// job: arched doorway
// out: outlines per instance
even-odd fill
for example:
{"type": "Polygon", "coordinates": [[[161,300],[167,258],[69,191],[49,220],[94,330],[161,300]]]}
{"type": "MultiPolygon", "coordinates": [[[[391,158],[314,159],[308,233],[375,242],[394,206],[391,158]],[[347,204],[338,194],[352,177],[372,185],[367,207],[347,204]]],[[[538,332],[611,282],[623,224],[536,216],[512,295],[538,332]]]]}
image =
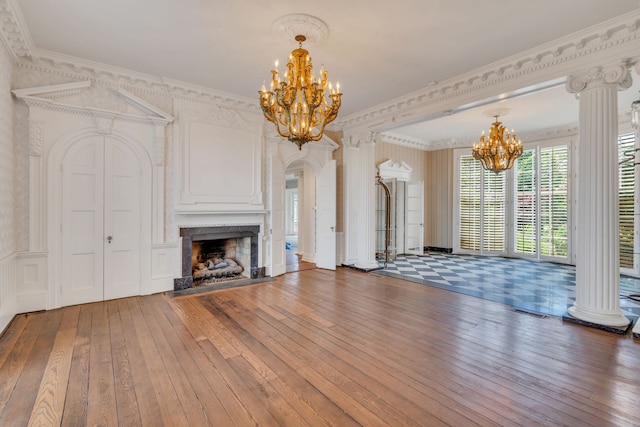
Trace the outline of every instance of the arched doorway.
{"type": "Polygon", "coordinates": [[[270,276],[276,276],[286,272],[287,249],[286,234],[287,229],[286,188],[286,174],[295,171],[302,171],[303,188],[298,188],[298,250],[303,261],[315,263],[319,268],[336,269],[336,235],[335,231],[336,215],[336,162],[330,158],[330,150],[309,150],[305,147],[300,154],[297,150],[283,157],[282,153],[274,152],[270,157],[270,217],[271,249],[270,276]]]}
{"type": "Polygon", "coordinates": [[[75,138],[57,144],[52,151],[50,162],[51,192],[52,204],[56,206],[51,219],[50,236],[52,247],[59,248],[52,259],[52,266],[59,285],[54,288],[53,306],[63,306],[140,295],[146,258],[144,250],[149,244],[150,233],[146,226],[150,208],[149,193],[149,164],[134,143],[115,135],[91,134],[79,135],[75,138]]]}

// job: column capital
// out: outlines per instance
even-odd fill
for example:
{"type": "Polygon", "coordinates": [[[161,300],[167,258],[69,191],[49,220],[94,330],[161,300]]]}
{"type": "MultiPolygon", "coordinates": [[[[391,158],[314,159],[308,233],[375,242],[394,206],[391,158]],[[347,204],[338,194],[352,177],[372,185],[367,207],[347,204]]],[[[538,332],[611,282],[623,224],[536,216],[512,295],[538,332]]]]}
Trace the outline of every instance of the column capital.
{"type": "Polygon", "coordinates": [[[618,85],[618,89],[628,89],[632,84],[632,78],[627,65],[624,62],[607,66],[599,66],[583,72],[570,75],[567,80],[566,85],[567,91],[571,93],[580,93],[585,90],[595,87],[614,84],[618,85]]]}
{"type": "Polygon", "coordinates": [[[374,144],[381,142],[381,135],[375,133],[371,131],[366,130],[362,131],[350,133],[345,133],[343,139],[343,143],[344,147],[358,148],[361,144],[365,144],[369,143],[374,144]]]}

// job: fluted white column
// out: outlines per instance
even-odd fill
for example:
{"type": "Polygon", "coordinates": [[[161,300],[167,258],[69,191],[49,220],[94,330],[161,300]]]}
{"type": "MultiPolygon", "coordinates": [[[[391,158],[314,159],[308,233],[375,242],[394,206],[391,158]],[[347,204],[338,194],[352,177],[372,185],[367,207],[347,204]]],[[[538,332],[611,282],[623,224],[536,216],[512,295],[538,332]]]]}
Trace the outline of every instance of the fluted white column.
{"type": "Polygon", "coordinates": [[[358,258],[355,267],[367,270],[377,268],[378,264],[375,258],[375,175],[376,175],[374,154],[375,140],[362,140],[359,145],[359,161],[358,224],[358,258]]]}
{"type": "Polygon", "coordinates": [[[629,320],[624,316],[620,308],[619,287],[619,243],[617,139],[618,133],[617,94],[618,88],[628,88],[631,84],[631,77],[625,65],[617,65],[609,67],[598,67],[582,74],[571,76],[567,82],[567,91],[579,94],[579,135],[578,158],[576,294],[575,304],[567,310],[571,316],[590,323],[607,326],[623,327],[629,324],[629,320]]]}

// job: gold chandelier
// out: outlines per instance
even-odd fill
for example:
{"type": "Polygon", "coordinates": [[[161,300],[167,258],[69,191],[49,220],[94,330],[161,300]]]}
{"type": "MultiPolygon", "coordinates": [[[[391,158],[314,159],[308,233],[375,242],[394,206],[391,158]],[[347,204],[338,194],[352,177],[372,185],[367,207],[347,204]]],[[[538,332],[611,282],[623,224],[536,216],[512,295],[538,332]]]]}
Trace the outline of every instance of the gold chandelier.
{"type": "Polygon", "coordinates": [[[341,96],[339,83],[334,88],[327,78],[327,71],[321,70],[320,75],[316,78],[312,72],[312,64],[308,51],[302,48],[302,44],[307,38],[303,35],[299,35],[294,38],[299,44],[299,48],[292,51],[287,64],[287,69],[284,75],[284,80],[280,79],[277,68],[278,64],[276,60],[276,69],[272,70],[271,88],[268,92],[264,84],[259,92],[260,96],[260,104],[265,118],[274,123],[280,136],[293,142],[301,149],[304,144],[310,141],[317,141],[322,138],[325,126],[336,118],[341,104],[341,96]],[[329,90],[330,105],[326,96],[327,86],[329,90]]]}
{"type": "Polygon", "coordinates": [[[521,141],[517,139],[514,131],[509,132],[498,120],[497,114],[489,132],[488,139],[483,131],[479,141],[473,145],[472,151],[473,157],[481,162],[484,168],[497,173],[511,168],[515,160],[522,154],[523,150],[521,141]]]}

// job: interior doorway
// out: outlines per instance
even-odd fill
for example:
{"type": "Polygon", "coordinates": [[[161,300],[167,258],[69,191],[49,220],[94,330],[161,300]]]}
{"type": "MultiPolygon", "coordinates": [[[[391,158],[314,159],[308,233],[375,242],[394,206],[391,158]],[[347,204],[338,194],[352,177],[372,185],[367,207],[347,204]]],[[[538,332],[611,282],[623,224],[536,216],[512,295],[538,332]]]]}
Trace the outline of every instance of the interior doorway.
{"type": "Polygon", "coordinates": [[[315,259],[315,254],[313,241],[315,237],[311,232],[315,227],[315,215],[309,215],[309,206],[305,206],[305,200],[309,205],[309,181],[315,181],[315,174],[312,168],[306,166],[300,162],[294,162],[287,170],[285,176],[285,199],[286,207],[285,211],[286,249],[286,273],[316,268],[315,259]]]}
{"type": "Polygon", "coordinates": [[[327,158],[322,151],[314,152],[313,156],[303,157],[287,145],[285,152],[290,151],[289,155],[282,159],[279,153],[269,157],[269,176],[270,196],[268,205],[269,211],[270,248],[269,275],[274,277],[307,265],[300,262],[312,263],[318,268],[336,270],[336,160],[327,158]],[[293,242],[287,243],[286,174],[297,174],[297,252],[293,251],[293,242]],[[297,255],[298,264],[287,269],[287,259],[295,261],[291,254],[297,255]]]}

